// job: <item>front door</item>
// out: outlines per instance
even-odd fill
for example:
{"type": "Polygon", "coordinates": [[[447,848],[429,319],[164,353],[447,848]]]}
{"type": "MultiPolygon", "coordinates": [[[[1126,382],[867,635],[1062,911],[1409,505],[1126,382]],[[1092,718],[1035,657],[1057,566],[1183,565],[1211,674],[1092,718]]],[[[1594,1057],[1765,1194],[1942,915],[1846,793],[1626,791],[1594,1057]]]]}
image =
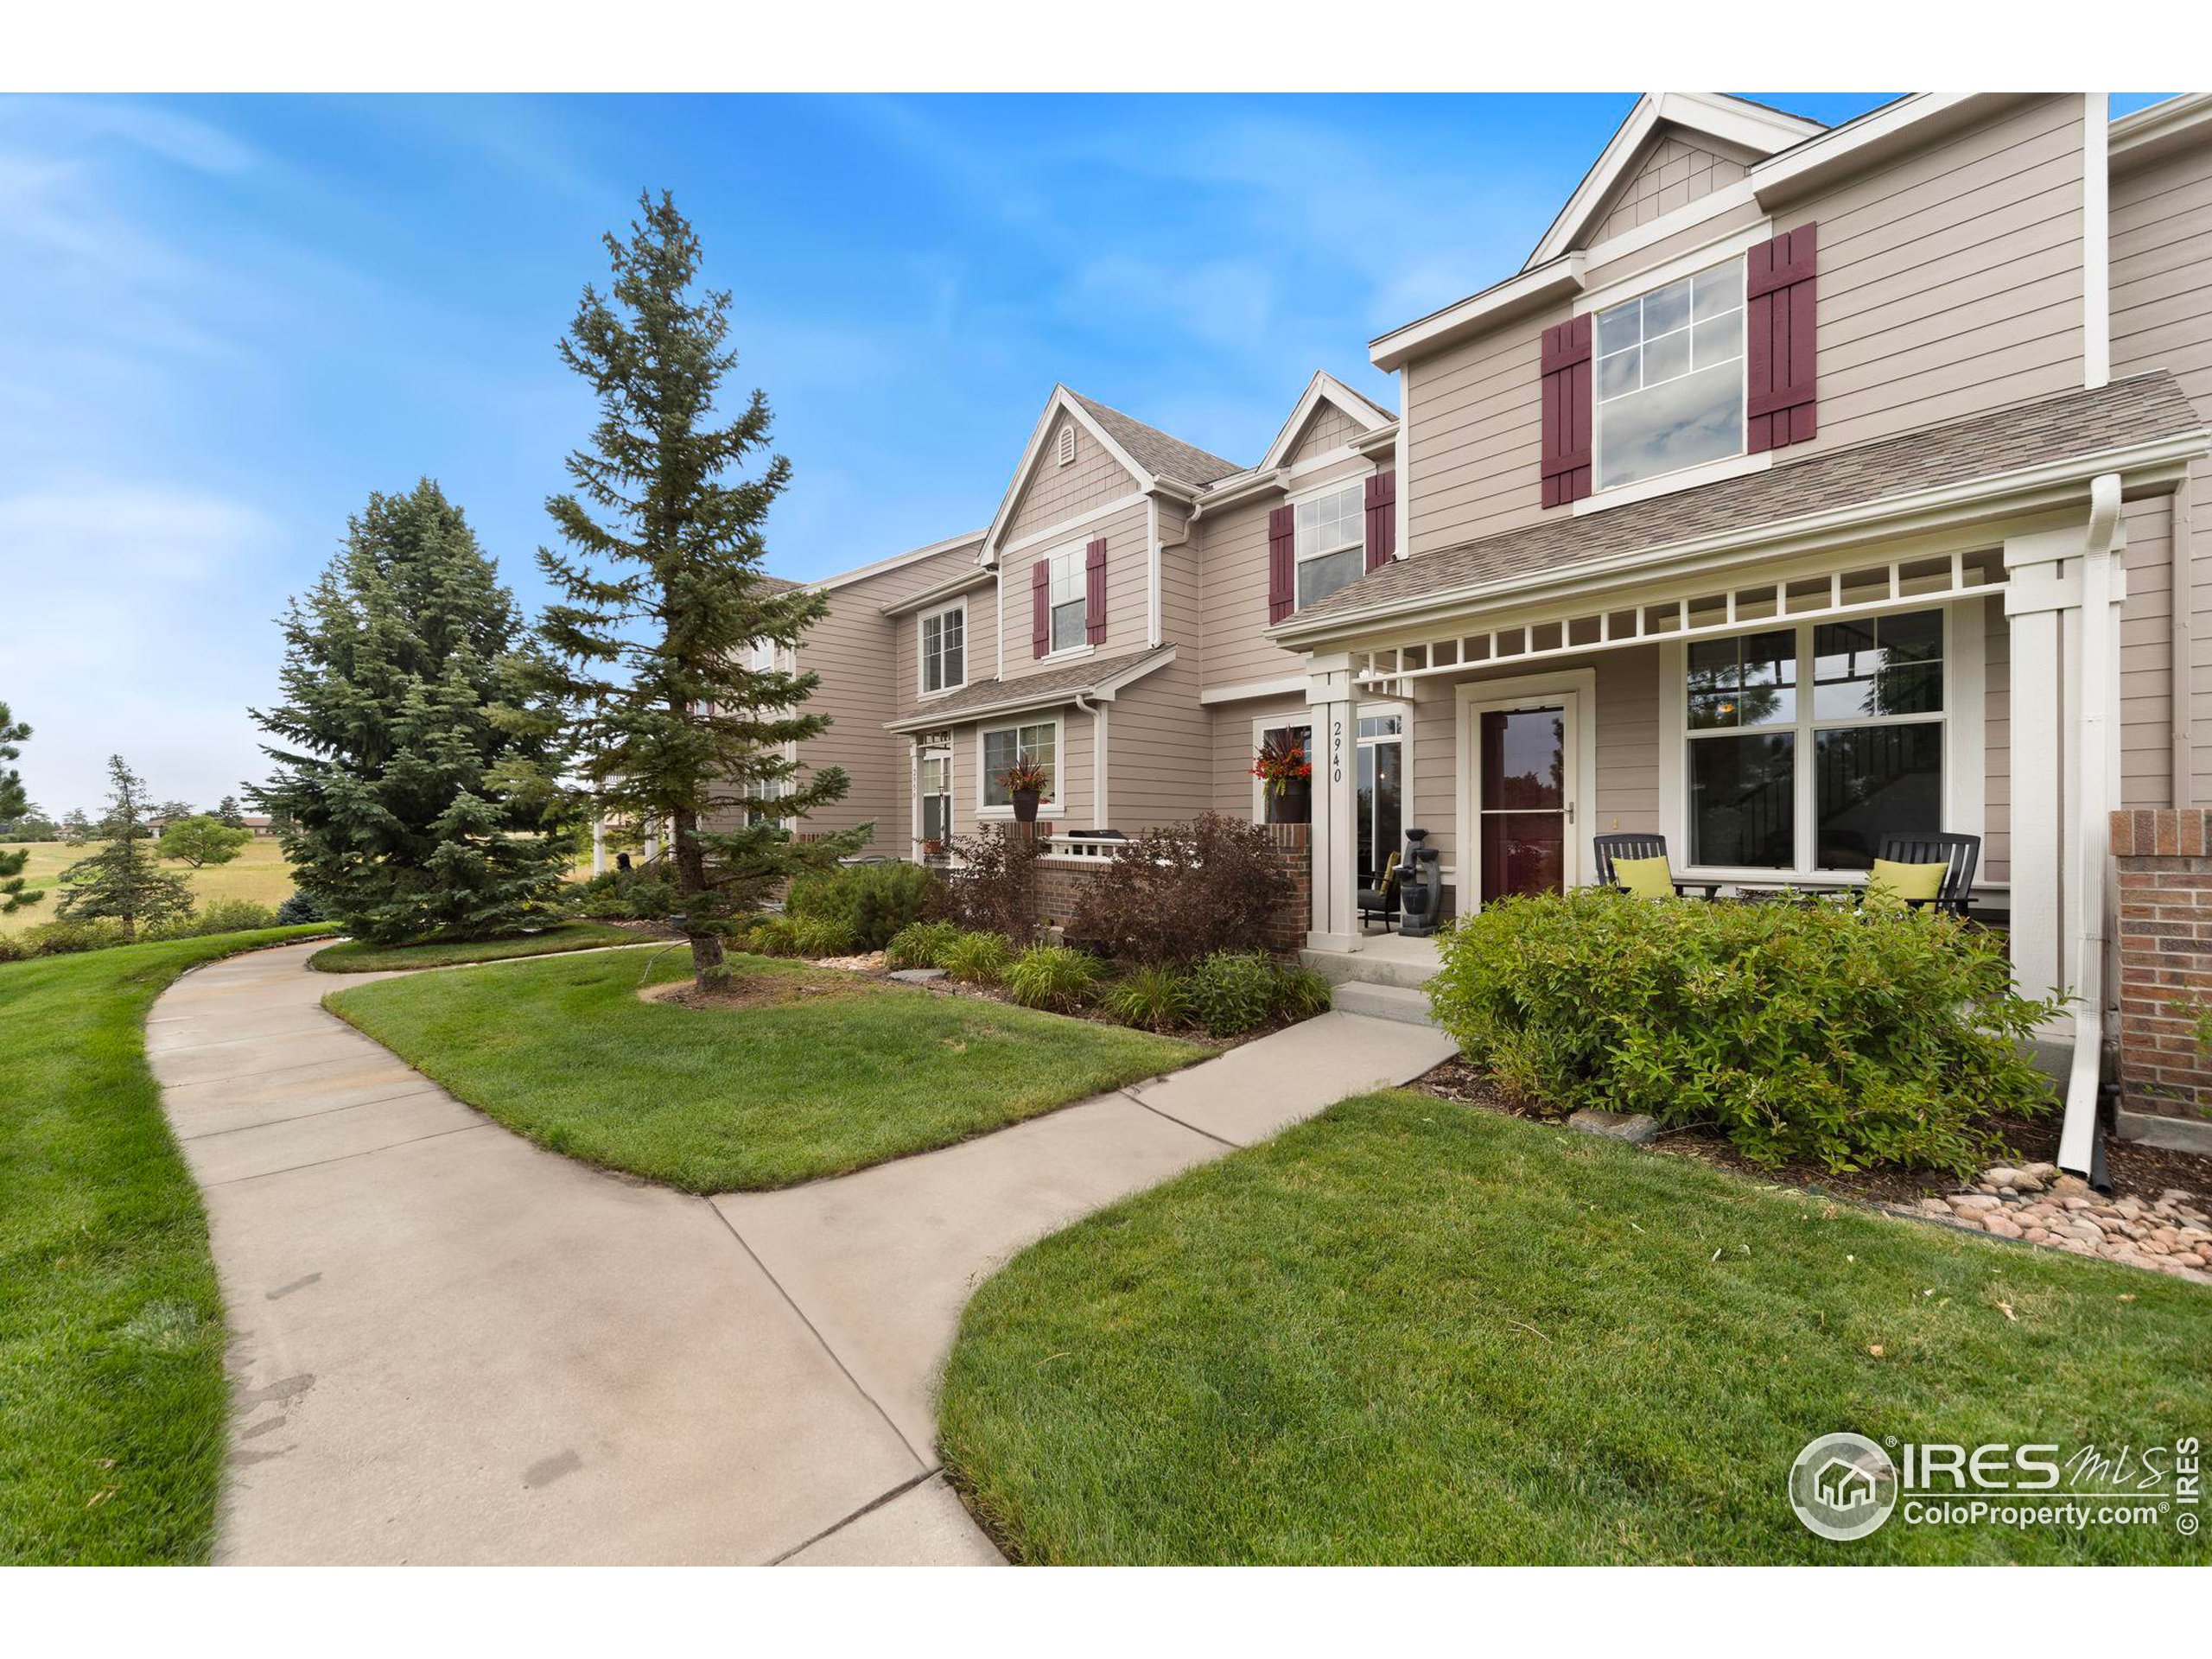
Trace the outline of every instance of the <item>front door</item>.
{"type": "Polygon", "coordinates": [[[1505,896],[1562,890],[1578,880],[1578,696],[1569,691],[1488,702],[1471,702],[1464,710],[1471,746],[1472,850],[1478,868],[1477,893],[1483,905],[1505,896]]]}

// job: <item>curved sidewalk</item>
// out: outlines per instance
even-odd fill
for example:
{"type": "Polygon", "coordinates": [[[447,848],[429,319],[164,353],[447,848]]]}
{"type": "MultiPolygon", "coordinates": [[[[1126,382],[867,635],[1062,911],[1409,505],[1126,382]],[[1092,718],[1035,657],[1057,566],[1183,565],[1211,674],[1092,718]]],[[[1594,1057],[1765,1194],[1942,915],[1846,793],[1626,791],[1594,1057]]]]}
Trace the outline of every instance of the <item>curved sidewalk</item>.
{"type": "Polygon", "coordinates": [[[1451,1051],[1436,1032],[1333,1013],[1168,1078],[1090,1101],[961,1145],[804,1187],[702,1199],[575,1163],[513,1136],[319,1007],[333,981],[304,967],[317,943],[232,958],[180,978],[150,1012],[147,1047],[170,1121],[204,1193],[231,1328],[235,1420],[217,1557],[236,1562],[986,1562],[999,1559],[938,1474],[931,1389],[968,1294],[1013,1251],[1085,1213],[1370,1087],[1416,1076],[1451,1051]]]}

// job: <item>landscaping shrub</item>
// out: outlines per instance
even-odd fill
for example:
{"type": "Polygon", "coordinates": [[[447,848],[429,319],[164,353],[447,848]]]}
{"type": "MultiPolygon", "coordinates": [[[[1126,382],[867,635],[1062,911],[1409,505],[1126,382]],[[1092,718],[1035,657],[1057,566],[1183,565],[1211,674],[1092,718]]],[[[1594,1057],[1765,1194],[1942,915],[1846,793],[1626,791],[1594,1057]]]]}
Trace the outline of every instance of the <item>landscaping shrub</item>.
{"type": "Polygon", "coordinates": [[[1181,1026],[1188,1016],[1189,987],[1186,974],[1166,964],[1140,964],[1108,988],[1100,1001],[1110,1016],[1123,1025],[1166,1033],[1181,1026]]]}
{"type": "Polygon", "coordinates": [[[978,984],[995,984],[1000,981],[1014,953],[1006,939],[995,933],[985,931],[965,932],[942,951],[941,963],[953,978],[978,984]]]}
{"type": "Polygon", "coordinates": [[[1188,995],[1192,1015],[1210,1034],[1218,1037],[1238,1036],[1268,1023],[1276,1012],[1281,979],[1276,963],[1262,952],[1216,951],[1199,961],[1189,974],[1188,995]]]}
{"type": "Polygon", "coordinates": [[[951,944],[963,936],[957,924],[947,921],[918,921],[908,924],[893,935],[885,948],[887,965],[893,969],[944,968],[944,955],[951,944]]]}
{"type": "Polygon", "coordinates": [[[1062,1013],[1072,1013],[1083,1006],[1098,977],[1095,961],[1084,953],[1067,947],[1039,944],[1027,950],[1005,969],[1004,981],[1010,999],[1024,1006],[1062,1013]]]}
{"type": "Polygon", "coordinates": [[[832,872],[802,876],[794,880],[785,902],[786,912],[801,919],[831,918],[842,922],[850,932],[851,948],[864,952],[885,948],[894,934],[941,906],[939,877],[922,866],[901,861],[842,867],[832,872]]]}
{"type": "Polygon", "coordinates": [[[840,957],[853,954],[856,949],[853,928],[842,918],[832,916],[803,916],[789,918],[791,939],[797,955],[810,957],[840,957]]]}
{"type": "Polygon", "coordinates": [[[1033,938],[1039,919],[1035,866],[1047,846],[1042,838],[994,824],[951,840],[951,852],[959,863],[940,890],[939,904],[947,914],[969,930],[994,932],[1011,940],[1033,938]]]}
{"type": "Polygon", "coordinates": [[[188,916],[179,918],[147,932],[148,939],[168,940],[263,929],[278,925],[278,912],[267,906],[238,898],[221,898],[207,901],[188,916]]]}
{"type": "Polygon", "coordinates": [[[588,918],[609,920],[657,920],[667,918],[675,907],[675,887],[664,867],[658,864],[626,870],[607,871],[582,883],[572,884],[563,901],[575,913],[588,918]]]}
{"type": "Polygon", "coordinates": [[[297,889],[281,903],[275,914],[279,925],[294,925],[316,923],[327,918],[321,901],[305,889],[297,889]]]}
{"type": "Polygon", "coordinates": [[[1110,873],[1090,883],[1066,928],[1067,937],[1121,959],[1146,963],[1186,963],[1222,950],[1250,952],[1265,947],[1271,921],[1295,893],[1291,876],[1263,827],[1217,813],[1203,813],[1190,823],[1148,829],[1118,849],[1110,873]]]}
{"type": "Polygon", "coordinates": [[[125,943],[121,922],[114,918],[61,918],[26,930],[21,937],[32,955],[45,956],[67,954],[118,946],[125,943]]]}
{"type": "Polygon", "coordinates": [[[1329,1011],[1333,1005],[1333,986],[1325,977],[1315,970],[1300,964],[1279,964],[1277,970],[1276,1006],[1278,1014],[1293,1020],[1303,1020],[1329,1011]]]}
{"type": "Polygon", "coordinates": [[[770,957],[790,957],[800,954],[798,938],[798,922],[785,914],[764,914],[753,918],[730,942],[733,947],[770,957]]]}
{"type": "Polygon", "coordinates": [[[1443,938],[1443,968],[1428,987],[1438,1021],[1510,1096],[1563,1113],[1582,1108],[1649,1114],[1668,1125],[1713,1124],[1762,1164],[1805,1158],[1841,1172],[1883,1163],[1939,1167],[1966,1176],[2004,1151],[1991,1115],[2037,1113],[2049,1106],[2048,1085],[2017,1046],[2057,1007],[2017,995],[2001,938],[1931,911],[1863,912],[1847,903],[1811,905],[1632,901],[1613,892],[1582,891],[1504,900],[1459,922],[1443,938]]]}

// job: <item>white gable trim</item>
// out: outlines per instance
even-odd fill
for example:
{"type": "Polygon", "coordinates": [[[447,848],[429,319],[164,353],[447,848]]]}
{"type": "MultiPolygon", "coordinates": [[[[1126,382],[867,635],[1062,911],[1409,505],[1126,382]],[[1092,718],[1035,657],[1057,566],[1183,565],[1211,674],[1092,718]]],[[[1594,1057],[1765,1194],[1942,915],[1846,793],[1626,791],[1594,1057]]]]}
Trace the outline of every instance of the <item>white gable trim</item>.
{"type": "Polygon", "coordinates": [[[1046,459],[1046,439],[1058,415],[1065,413],[1085,429],[1107,453],[1137,480],[1138,493],[1155,488],[1160,481],[1134,459],[1070,393],[1065,386],[1057,384],[1033,432],[1012,480],[986,532],[977,556],[979,564],[988,567],[995,563],[1004,532],[1033,473],[1046,459]]]}
{"type": "Polygon", "coordinates": [[[1662,121],[1770,157],[1827,130],[1821,124],[1742,100],[1711,93],[1662,92],[1643,94],[1579,185],[1522,267],[1526,270],[1556,258],[1581,240],[1647,141],[1662,121]]]}
{"type": "Polygon", "coordinates": [[[1287,419],[1252,473],[1268,473],[1286,464],[1311,417],[1322,402],[1327,402],[1340,410],[1366,433],[1372,433],[1393,424],[1393,418],[1371,402],[1325,371],[1314,372],[1287,419]]]}

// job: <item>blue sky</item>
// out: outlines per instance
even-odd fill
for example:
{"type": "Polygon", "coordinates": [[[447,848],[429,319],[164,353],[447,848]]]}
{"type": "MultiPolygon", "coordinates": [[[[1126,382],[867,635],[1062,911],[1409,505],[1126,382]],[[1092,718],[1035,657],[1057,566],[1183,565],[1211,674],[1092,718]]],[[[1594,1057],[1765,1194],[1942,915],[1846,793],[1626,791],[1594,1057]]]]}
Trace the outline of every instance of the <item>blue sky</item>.
{"type": "MultiPolygon", "coordinates": [[[[709,281],[732,289],[741,386],[767,390],[795,480],[770,525],[771,569],[795,578],[823,575],[984,524],[1056,379],[1235,460],[1255,458],[1317,366],[1389,401],[1391,384],[1365,365],[1368,338],[1514,270],[1633,99],[1625,95],[1483,97],[359,99],[0,99],[0,561],[10,619],[0,633],[0,696],[37,729],[21,765],[35,799],[52,810],[96,803],[105,755],[121,750],[160,794],[207,802],[264,770],[245,706],[271,697],[280,646],[272,620],[322,565],[368,492],[439,478],[528,607],[543,600],[531,555],[550,533],[542,505],[593,411],[553,353],[583,282],[604,278],[601,232],[624,225],[640,188],[671,188],[703,235],[709,281]]],[[[1871,108],[1879,96],[1757,94],[1830,123],[1871,108]]]]}

